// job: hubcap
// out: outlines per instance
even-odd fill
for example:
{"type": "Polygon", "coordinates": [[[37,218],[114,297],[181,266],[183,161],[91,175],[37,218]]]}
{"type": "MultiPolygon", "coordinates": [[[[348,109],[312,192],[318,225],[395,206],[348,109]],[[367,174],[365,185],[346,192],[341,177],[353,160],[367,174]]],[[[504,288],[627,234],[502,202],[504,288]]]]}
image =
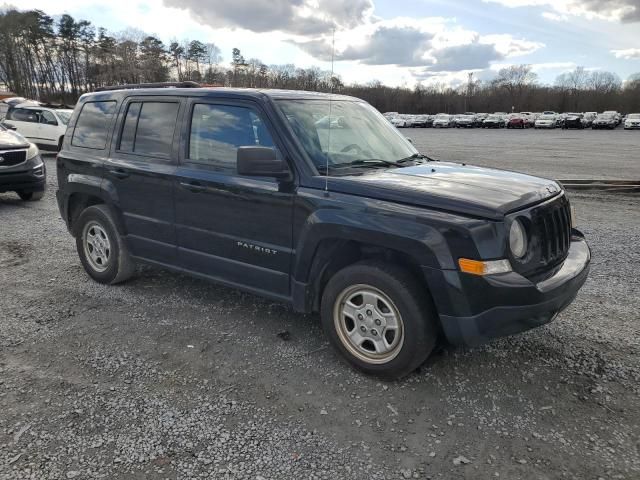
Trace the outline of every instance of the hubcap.
{"type": "Polygon", "coordinates": [[[403,324],[399,311],[388,296],[376,288],[368,285],[361,284],[352,286],[344,290],[338,297],[334,306],[334,324],[339,338],[347,350],[360,360],[372,364],[384,364],[394,359],[401,350],[404,339],[404,331],[403,324]]]}
{"type": "Polygon", "coordinates": [[[104,228],[98,223],[93,221],[86,224],[83,230],[83,240],[85,255],[93,269],[99,272],[103,272],[108,268],[111,255],[111,248],[109,239],[104,228]]]}

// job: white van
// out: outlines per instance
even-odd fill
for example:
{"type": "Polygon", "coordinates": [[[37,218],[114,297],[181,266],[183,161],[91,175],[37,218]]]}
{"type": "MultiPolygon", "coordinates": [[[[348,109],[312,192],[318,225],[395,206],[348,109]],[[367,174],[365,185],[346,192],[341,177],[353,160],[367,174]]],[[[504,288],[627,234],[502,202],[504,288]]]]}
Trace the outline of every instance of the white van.
{"type": "Polygon", "coordinates": [[[67,109],[58,109],[35,106],[19,106],[10,109],[7,113],[3,123],[10,128],[15,127],[16,131],[33,143],[43,147],[52,147],[59,151],[67,126],[67,125],[73,110],[67,109]]]}

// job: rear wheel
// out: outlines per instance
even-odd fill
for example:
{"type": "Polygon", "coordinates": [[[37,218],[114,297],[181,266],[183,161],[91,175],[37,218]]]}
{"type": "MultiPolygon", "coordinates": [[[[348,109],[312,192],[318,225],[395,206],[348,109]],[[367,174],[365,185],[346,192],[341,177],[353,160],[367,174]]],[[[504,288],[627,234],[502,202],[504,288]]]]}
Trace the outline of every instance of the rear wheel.
{"type": "Polygon", "coordinates": [[[409,272],[394,265],[376,261],[365,261],[345,268],[332,277],[324,290],[321,307],[322,325],[330,341],[348,363],[365,373],[388,379],[397,379],[409,374],[425,361],[435,346],[437,334],[435,309],[422,287],[409,272]]]}
{"type": "Polygon", "coordinates": [[[118,232],[111,213],[106,205],[97,205],[86,208],[79,216],[76,228],[76,246],[82,264],[88,274],[97,282],[107,284],[114,284],[122,282],[130,278],[136,268],[130,256],[127,247],[118,232]]]}

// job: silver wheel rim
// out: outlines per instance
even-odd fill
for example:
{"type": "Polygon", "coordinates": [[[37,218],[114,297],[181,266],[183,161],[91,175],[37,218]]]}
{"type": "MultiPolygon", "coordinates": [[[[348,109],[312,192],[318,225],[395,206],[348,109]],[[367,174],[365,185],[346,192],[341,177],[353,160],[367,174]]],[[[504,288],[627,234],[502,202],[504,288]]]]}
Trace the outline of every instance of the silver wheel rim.
{"type": "Polygon", "coordinates": [[[98,272],[104,272],[108,267],[112,252],[109,238],[104,228],[97,221],[91,221],[85,225],[82,236],[85,256],[93,269],[98,272]]]}
{"type": "Polygon", "coordinates": [[[404,328],[401,316],[397,308],[388,296],[378,289],[368,285],[360,284],[346,288],[338,297],[335,303],[333,312],[335,329],[341,342],[350,353],[360,360],[370,364],[384,364],[389,362],[397,356],[402,348],[404,340],[404,328]]]}

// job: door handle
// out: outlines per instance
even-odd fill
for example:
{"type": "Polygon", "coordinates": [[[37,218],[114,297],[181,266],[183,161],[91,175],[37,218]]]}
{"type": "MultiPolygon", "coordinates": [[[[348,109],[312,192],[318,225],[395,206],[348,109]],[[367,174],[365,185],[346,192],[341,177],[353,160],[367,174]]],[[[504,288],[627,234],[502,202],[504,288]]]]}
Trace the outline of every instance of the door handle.
{"type": "Polygon", "coordinates": [[[116,177],[122,179],[129,177],[130,174],[126,171],[122,169],[118,168],[119,169],[111,169],[110,172],[112,174],[116,177]]]}
{"type": "Polygon", "coordinates": [[[206,187],[198,182],[193,181],[195,182],[180,182],[180,185],[190,191],[194,193],[198,193],[202,192],[206,190],[206,187]]]}

